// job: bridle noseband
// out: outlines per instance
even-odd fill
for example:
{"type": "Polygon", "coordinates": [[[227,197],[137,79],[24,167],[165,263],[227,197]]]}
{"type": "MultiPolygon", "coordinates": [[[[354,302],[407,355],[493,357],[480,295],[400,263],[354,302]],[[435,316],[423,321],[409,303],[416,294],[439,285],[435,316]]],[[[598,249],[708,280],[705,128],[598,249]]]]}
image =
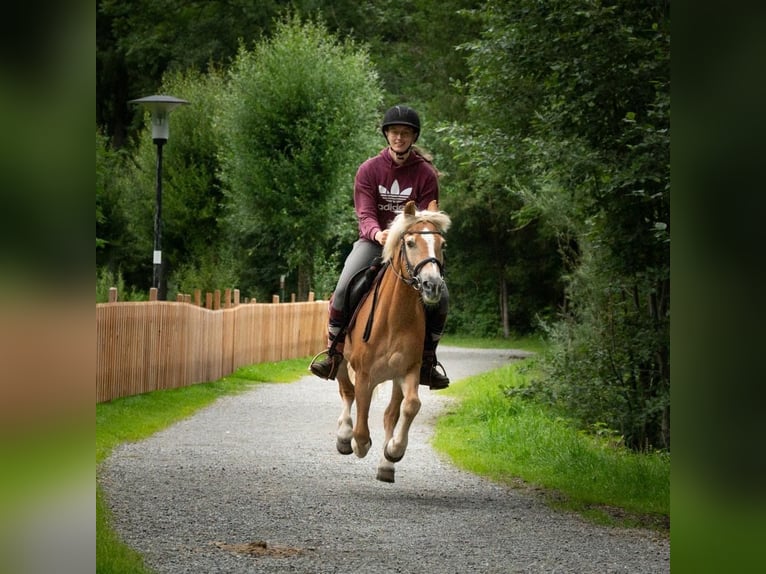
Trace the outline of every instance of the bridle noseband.
{"type": "Polygon", "coordinates": [[[421,280],[419,274],[423,267],[430,263],[434,263],[438,267],[440,275],[443,277],[443,263],[435,257],[429,257],[422,260],[416,264],[413,269],[406,252],[405,241],[405,237],[412,234],[423,235],[438,235],[443,237],[442,231],[420,230],[422,231],[408,231],[403,234],[401,238],[401,242],[400,251],[405,263],[406,270],[409,275],[409,278],[397,273],[402,281],[406,284],[412,287],[419,292],[422,288],[421,280]]]}

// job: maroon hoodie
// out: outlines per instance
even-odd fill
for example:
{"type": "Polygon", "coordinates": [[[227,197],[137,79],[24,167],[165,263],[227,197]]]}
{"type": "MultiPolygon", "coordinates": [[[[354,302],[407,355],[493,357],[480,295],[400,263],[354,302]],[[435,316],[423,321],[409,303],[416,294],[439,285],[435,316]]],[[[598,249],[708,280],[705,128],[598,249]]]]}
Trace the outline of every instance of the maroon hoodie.
{"type": "Polygon", "coordinates": [[[354,201],[359,227],[359,237],[373,241],[377,231],[386,229],[398,211],[402,210],[407,200],[414,200],[419,210],[426,209],[431,200],[439,200],[438,176],[434,166],[413,150],[403,165],[397,165],[390,156],[388,148],[384,148],[379,154],[363,162],[357,172],[354,185],[354,201]]]}

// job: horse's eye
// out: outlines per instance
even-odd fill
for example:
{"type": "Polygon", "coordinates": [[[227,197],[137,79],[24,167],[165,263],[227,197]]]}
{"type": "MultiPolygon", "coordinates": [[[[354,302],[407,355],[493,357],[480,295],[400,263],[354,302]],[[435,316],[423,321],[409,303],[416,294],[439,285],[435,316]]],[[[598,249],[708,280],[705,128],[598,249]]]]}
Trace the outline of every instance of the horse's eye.
{"type": "Polygon", "coordinates": [[[411,248],[410,249],[415,247],[416,243],[415,239],[412,237],[408,237],[406,240],[406,242],[407,248],[411,248]]]}

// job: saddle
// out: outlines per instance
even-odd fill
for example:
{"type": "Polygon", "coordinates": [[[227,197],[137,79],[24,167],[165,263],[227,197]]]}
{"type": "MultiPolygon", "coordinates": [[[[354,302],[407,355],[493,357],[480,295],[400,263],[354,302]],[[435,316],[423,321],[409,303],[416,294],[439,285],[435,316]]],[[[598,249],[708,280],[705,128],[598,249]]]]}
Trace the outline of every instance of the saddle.
{"type": "MultiPolygon", "coordinates": [[[[341,328],[339,335],[343,335],[354,326],[359,309],[371,292],[377,294],[377,288],[388,264],[384,264],[381,257],[376,257],[368,267],[362,269],[353,276],[346,291],[344,323],[341,328]]],[[[363,337],[364,342],[368,340],[371,333],[375,305],[377,296],[373,302],[373,311],[369,316],[363,337]]],[[[331,346],[333,351],[339,337],[337,337],[331,346]]]]}

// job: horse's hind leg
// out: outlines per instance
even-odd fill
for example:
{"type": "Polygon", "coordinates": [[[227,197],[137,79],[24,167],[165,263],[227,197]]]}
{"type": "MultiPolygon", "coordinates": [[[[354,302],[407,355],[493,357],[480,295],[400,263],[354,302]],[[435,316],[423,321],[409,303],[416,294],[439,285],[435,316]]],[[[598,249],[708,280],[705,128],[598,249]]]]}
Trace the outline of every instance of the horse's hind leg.
{"type": "Polygon", "coordinates": [[[347,455],[352,453],[351,439],[353,433],[351,411],[354,400],[354,387],[351,381],[351,377],[346,364],[345,360],[338,371],[337,378],[339,386],[339,391],[343,404],[343,408],[337,422],[336,447],[340,454],[347,455]]]}

